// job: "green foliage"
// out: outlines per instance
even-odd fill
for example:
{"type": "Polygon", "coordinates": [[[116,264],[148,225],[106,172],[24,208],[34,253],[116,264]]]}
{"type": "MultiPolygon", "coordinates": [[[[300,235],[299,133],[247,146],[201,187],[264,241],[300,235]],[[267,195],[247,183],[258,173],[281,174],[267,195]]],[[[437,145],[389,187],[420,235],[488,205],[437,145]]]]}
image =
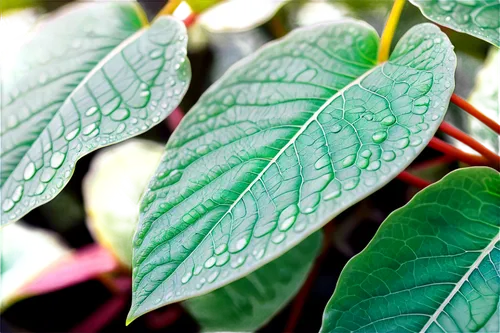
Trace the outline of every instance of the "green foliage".
{"type": "Polygon", "coordinates": [[[190,69],[186,55],[186,31],[182,23],[172,18],[161,17],[148,28],[143,28],[144,14],[136,3],[105,2],[79,5],[61,13],[44,24],[37,35],[22,49],[17,70],[13,78],[7,78],[3,86],[5,98],[2,105],[1,204],[2,213],[1,224],[17,220],[32,209],[52,199],[69,181],[77,160],[97,148],[117,142],[144,132],[164,119],[179,103],[187,89],[190,78],[190,69]]]}
{"type": "Polygon", "coordinates": [[[255,331],[265,324],[279,311],[284,307],[287,303],[299,290],[311,269],[321,246],[322,236],[320,232],[316,232],[279,258],[269,263],[245,277],[208,294],[187,300],[184,305],[201,326],[203,332],[248,332],[255,331]]]}
{"type": "Polygon", "coordinates": [[[399,42],[389,62],[375,66],[378,39],[374,30],[365,23],[347,20],[296,30],[278,42],[273,43],[236,65],[205,93],[191,110],[168,142],[163,159],[144,196],[140,221],[134,244],[133,302],[128,321],[163,305],[207,293],[242,277],[278,257],[321,227],[339,213],[384,185],[405,168],[427,144],[443,118],[453,89],[455,58],[450,41],[435,25],[425,24],[414,27],[399,42]],[[228,257],[220,267],[211,263],[221,257],[228,257]]]}
{"type": "Polygon", "coordinates": [[[500,46],[500,2],[497,0],[453,0],[449,1],[437,0],[409,0],[414,4],[420,8],[423,14],[431,20],[439,24],[474,36],[487,41],[497,46],[500,46]]]}
{"type": "Polygon", "coordinates": [[[498,265],[500,261],[500,174],[490,168],[469,168],[453,172],[416,195],[406,206],[394,212],[388,217],[366,249],[350,261],[343,270],[335,291],[324,313],[322,332],[475,332],[487,325],[487,332],[499,332],[498,315],[500,288],[500,275],[498,265]]]}

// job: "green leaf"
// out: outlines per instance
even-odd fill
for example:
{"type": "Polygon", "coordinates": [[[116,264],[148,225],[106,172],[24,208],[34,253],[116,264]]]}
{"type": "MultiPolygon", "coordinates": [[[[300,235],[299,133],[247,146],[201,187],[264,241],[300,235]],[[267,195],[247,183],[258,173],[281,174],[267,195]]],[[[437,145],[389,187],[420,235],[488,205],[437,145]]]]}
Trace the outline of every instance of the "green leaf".
{"type": "MultiPolygon", "coordinates": [[[[469,98],[470,103],[497,121],[500,121],[500,49],[494,47],[490,54],[489,60],[479,74],[476,80],[476,86],[469,98]]],[[[497,152],[500,150],[500,139],[498,135],[475,118],[469,115],[469,128],[472,135],[480,141],[485,143],[497,152]]]]}
{"type": "MultiPolygon", "coordinates": [[[[249,332],[257,330],[264,325],[294,297],[306,279],[321,248],[322,236],[321,232],[316,232],[281,257],[269,263],[243,278],[208,294],[187,300],[184,305],[192,316],[197,320],[204,332],[249,332]]],[[[229,257],[226,251],[226,257],[219,257],[222,261],[229,257]]]]}
{"type": "Polygon", "coordinates": [[[170,17],[160,17],[148,28],[140,29],[142,12],[136,3],[105,2],[82,5],[67,14],[48,22],[32,42],[26,45],[21,55],[22,71],[14,78],[7,80],[5,87],[5,99],[2,108],[1,198],[2,224],[17,220],[32,209],[52,199],[69,181],[77,160],[97,148],[118,142],[147,130],[161,121],[178,105],[187,88],[190,77],[190,67],[186,59],[186,30],[182,23],[170,17]]]}
{"type": "Polygon", "coordinates": [[[407,205],[391,214],[382,225],[368,246],[348,263],[341,274],[337,287],[325,310],[321,332],[476,332],[486,325],[493,329],[488,332],[498,332],[498,316],[493,316],[499,307],[500,289],[500,174],[492,169],[481,167],[457,170],[417,194],[407,205]]]}
{"type": "Polygon", "coordinates": [[[138,219],[140,198],[148,183],[149,179],[157,167],[163,152],[163,145],[155,142],[135,139],[131,139],[123,143],[101,150],[93,159],[89,171],[85,177],[82,188],[87,216],[87,224],[95,239],[117,257],[121,264],[127,267],[131,267],[132,255],[132,242],[138,219]]]}
{"type": "Polygon", "coordinates": [[[375,191],[391,180],[417,156],[433,135],[443,117],[453,90],[455,58],[449,39],[432,24],[417,25],[399,42],[389,62],[375,67],[378,39],[375,31],[365,23],[348,20],[295,30],[281,41],[272,43],[233,67],[204,94],[184,119],[167,144],[165,155],[143,198],[141,217],[134,243],[133,303],[128,320],[166,304],[200,295],[225,285],[246,275],[283,254],[347,208],[375,191]],[[220,267],[211,265],[212,260],[229,254],[229,261],[220,267]],[[205,281],[200,289],[195,287],[205,281]]]}
{"type": "Polygon", "coordinates": [[[410,0],[415,6],[419,7],[423,14],[432,21],[460,32],[463,32],[487,41],[497,46],[500,46],[500,3],[496,0],[455,0],[451,1],[435,0],[410,0]]]}

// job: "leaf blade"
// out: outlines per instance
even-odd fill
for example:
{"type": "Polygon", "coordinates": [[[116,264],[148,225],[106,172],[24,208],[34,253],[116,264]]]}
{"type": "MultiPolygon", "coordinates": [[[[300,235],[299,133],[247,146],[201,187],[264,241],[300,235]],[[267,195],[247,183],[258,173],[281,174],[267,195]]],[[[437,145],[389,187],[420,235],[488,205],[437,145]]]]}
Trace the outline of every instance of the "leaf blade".
{"type": "Polygon", "coordinates": [[[247,276],[213,292],[202,296],[186,300],[183,305],[202,327],[203,332],[254,332],[264,325],[291,300],[300,289],[313,266],[315,258],[318,254],[321,247],[322,234],[318,232],[312,235],[278,259],[269,263],[247,276]]]}
{"type": "MultiPolygon", "coordinates": [[[[345,22],[301,30],[266,48],[236,66],[205,94],[187,116],[167,145],[163,160],[143,200],[141,219],[134,245],[134,297],[129,319],[162,305],[206,293],[239,278],[281,255],[343,210],[371,193],[388,181],[412,160],[434,133],[451,94],[455,58],[447,38],[432,25],[423,25],[415,29],[400,44],[389,63],[368,71],[375,64],[377,45],[375,31],[363,24],[348,20],[350,27],[345,22]],[[359,82],[374,90],[383,79],[382,68],[390,75],[398,76],[398,65],[410,72],[415,87],[391,96],[395,101],[408,91],[418,97],[431,92],[433,103],[417,111],[424,111],[429,127],[413,131],[418,140],[397,136],[410,131],[397,126],[386,135],[374,136],[378,128],[370,121],[376,118],[375,113],[359,111],[359,106],[370,105],[370,111],[385,108],[372,99],[368,103],[360,97],[366,94],[359,82]],[[316,56],[314,64],[339,64],[339,56],[343,61],[343,67],[323,68],[320,76],[310,75],[290,89],[270,78],[275,73],[284,72],[282,79],[287,83],[304,73],[293,73],[287,76],[286,70],[294,60],[294,68],[300,68],[300,45],[331,47],[316,53],[308,50],[307,56],[316,56]],[[355,165],[358,149],[356,132],[349,126],[360,121],[364,133],[360,139],[375,147],[384,141],[387,149],[407,148],[408,156],[392,163],[392,155],[382,164],[380,150],[359,158],[370,162],[360,166],[355,165]],[[201,271],[200,276],[181,284],[182,278],[207,261],[219,247],[231,254],[231,264],[237,269],[209,267],[201,271]],[[246,100],[236,91],[232,101],[237,105],[231,109],[231,103],[225,103],[228,115],[212,106],[228,96],[223,86],[261,93],[246,100]],[[238,120],[237,109],[243,125],[247,119],[260,123],[263,131],[228,131],[232,120],[238,120]],[[347,105],[353,112],[337,119],[346,123],[336,127],[335,114],[341,111],[345,94],[347,100],[355,101],[357,95],[362,103],[347,105]],[[426,66],[437,68],[436,81],[442,83],[431,88],[424,74],[426,66]],[[281,46],[292,59],[280,67],[271,61],[276,52],[282,52],[281,46]],[[189,287],[189,283],[204,277],[209,283],[199,291],[189,287]],[[340,133],[335,142],[340,148],[329,151],[332,142],[324,142],[325,131],[332,137],[340,133]],[[251,86],[258,80],[269,80],[265,91],[251,86]],[[187,159],[176,165],[180,150],[192,152],[187,159]],[[186,169],[199,167],[210,172],[190,172],[183,178],[186,169]],[[262,257],[250,255],[253,249],[265,249],[262,257]],[[362,172],[369,174],[367,185],[357,177],[362,172]],[[280,94],[274,104],[265,98],[274,93],[280,94]],[[423,35],[432,35],[431,43],[440,38],[435,49],[423,35]],[[239,257],[245,257],[244,270],[236,264],[239,257]],[[351,41],[354,50],[341,44],[340,40],[351,41]],[[273,70],[266,78],[266,65],[273,70]],[[202,149],[196,157],[195,148],[201,145],[202,149]],[[424,50],[423,55],[414,56],[416,52],[424,50]],[[210,130],[202,131],[205,123],[210,130]],[[247,104],[253,105],[252,109],[245,109],[247,104]],[[373,119],[362,119],[361,114],[373,119]],[[215,141],[211,148],[206,143],[215,141]],[[355,82],[352,73],[358,73],[355,82]],[[265,61],[264,69],[258,65],[265,61]],[[333,166],[337,179],[333,179],[333,166]],[[349,193],[346,199],[340,194],[349,193]],[[223,124],[217,126],[218,118],[223,124]]],[[[403,121],[418,125],[420,118],[400,105],[397,116],[403,121]]],[[[382,112],[374,123],[394,124],[396,119],[385,119],[390,115],[382,112]]]]}
{"type": "Polygon", "coordinates": [[[455,30],[461,32],[468,34],[486,41],[500,47],[500,24],[498,18],[500,15],[500,5],[498,2],[474,1],[452,1],[446,2],[435,0],[409,0],[420,9],[424,16],[437,23],[455,30]]]}
{"type": "MultiPolygon", "coordinates": [[[[91,70],[68,96],[40,133],[29,139],[29,148],[23,152],[13,154],[14,161],[12,171],[2,183],[2,224],[18,219],[32,209],[52,199],[68,182],[77,160],[95,149],[118,142],[147,130],[161,121],[177,106],[185,93],[190,79],[190,67],[186,57],[186,30],[182,23],[170,17],[161,17],[148,28],[139,31],[127,39],[109,53],[91,70]]],[[[18,145],[21,140],[14,138],[7,138],[18,145]]],[[[3,166],[6,156],[2,156],[3,166]]]]}
{"type": "Polygon", "coordinates": [[[498,289],[500,285],[500,277],[494,263],[500,254],[500,223],[498,219],[500,178],[497,172],[488,168],[470,168],[455,171],[416,195],[407,205],[391,214],[386,220],[368,246],[348,263],[342,273],[335,292],[325,309],[322,332],[365,331],[380,329],[387,331],[396,330],[409,332],[445,331],[476,331],[485,326],[498,308],[498,289]],[[483,265],[488,255],[492,265],[483,265]],[[398,304],[403,302],[405,306],[397,310],[398,304]],[[488,279],[481,283],[480,274],[488,279]],[[397,257],[388,257],[395,252],[397,257]],[[380,309],[375,313],[369,310],[380,309]],[[479,310],[471,311],[473,306],[479,310]],[[471,308],[467,309],[467,301],[471,308]],[[368,316],[360,315],[368,312],[368,316]]]}

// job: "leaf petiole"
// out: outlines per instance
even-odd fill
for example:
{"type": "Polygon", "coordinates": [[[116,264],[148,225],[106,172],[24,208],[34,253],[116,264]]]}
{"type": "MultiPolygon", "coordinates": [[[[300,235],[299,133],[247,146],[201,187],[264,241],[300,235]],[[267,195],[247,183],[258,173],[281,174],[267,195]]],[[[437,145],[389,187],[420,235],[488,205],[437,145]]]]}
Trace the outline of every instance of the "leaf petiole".
{"type": "Polygon", "coordinates": [[[468,102],[459,96],[454,93],[451,98],[451,102],[459,107],[480,121],[491,129],[498,134],[500,134],[500,125],[494,120],[488,117],[481,112],[468,102]]]}
{"type": "Polygon", "coordinates": [[[378,55],[378,62],[381,63],[387,61],[389,57],[390,49],[394,34],[398,24],[402,10],[405,4],[405,0],[395,0],[385,27],[381,37],[379,50],[378,55]]]}

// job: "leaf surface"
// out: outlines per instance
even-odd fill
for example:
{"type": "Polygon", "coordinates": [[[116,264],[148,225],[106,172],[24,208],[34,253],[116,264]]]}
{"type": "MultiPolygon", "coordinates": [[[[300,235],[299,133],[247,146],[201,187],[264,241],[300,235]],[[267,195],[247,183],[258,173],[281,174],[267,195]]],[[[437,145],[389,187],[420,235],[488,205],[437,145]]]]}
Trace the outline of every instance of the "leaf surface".
{"type": "Polygon", "coordinates": [[[79,6],[77,10],[51,20],[21,53],[22,69],[16,77],[8,78],[5,84],[5,102],[2,106],[1,194],[2,224],[17,220],[32,209],[52,199],[69,181],[77,160],[86,154],[100,147],[112,144],[143,132],[160,122],[177,106],[186,91],[190,77],[190,68],[186,58],[186,32],[182,23],[167,17],[161,17],[148,28],[139,30],[141,22],[137,4],[112,2],[79,6]]]}
{"type": "MultiPolygon", "coordinates": [[[[500,49],[494,47],[491,51],[488,61],[477,77],[474,90],[468,99],[470,103],[497,121],[500,121],[500,49]]],[[[470,133],[481,142],[485,142],[489,147],[493,148],[496,152],[500,151],[500,138],[498,135],[475,118],[469,115],[469,125],[470,133]]]]}
{"type": "Polygon", "coordinates": [[[267,264],[243,278],[208,294],[193,298],[185,301],[184,305],[192,316],[197,320],[204,332],[251,332],[255,331],[264,325],[291,300],[300,289],[307,277],[321,248],[322,236],[321,232],[316,232],[279,258],[267,264]]]}
{"type": "Polygon", "coordinates": [[[325,309],[322,332],[476,332],[486,326],[489,332],[498,332],[498,312],[500,289],[500,173],[488,168],[469,168],[455,171],[419,193],[404,207],[394,212],[386,219],[367,248],[349,262],[342,272],[334,294],[325,309]]]}
{"type": "Polygon", "coordinates": [[[466,33],[489,42],[500,47],[500,2],[497,0],[454,0],[450,1],[434,0],[410,0],[413,4],[417,6],[427,18],[441,25],[448,27],[457,31],[466,33]]]}
{"type": "Polygon", "coordinates": [[[416,26],[400,41],[389,62],[375,68],[378,40],[375,30],[364,23],[348,20],[299,29],[237,64],[204,94],[184,119],[168,143],[162,161],[143,198],[141,217],[134,243],[133,303],[128,321],[146,312],[166,304],[206,293],[242,277],[283,254],[344,210],[390,181],[416,157],[433,135],[444,115],[453,88],[455,57],[447,37],[431,24],[416,26]],[[230,257],[223,266],[211,265],[213,258],[230,257]]]}

